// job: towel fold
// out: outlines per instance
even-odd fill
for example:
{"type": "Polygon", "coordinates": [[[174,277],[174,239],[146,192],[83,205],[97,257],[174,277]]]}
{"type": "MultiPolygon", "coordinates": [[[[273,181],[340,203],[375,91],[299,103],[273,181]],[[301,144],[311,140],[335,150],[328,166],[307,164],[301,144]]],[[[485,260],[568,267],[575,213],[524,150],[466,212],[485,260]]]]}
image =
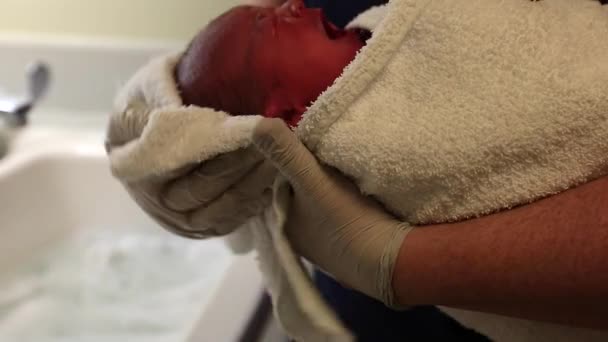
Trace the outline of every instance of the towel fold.
{"type": "MultiPolygon", "coordinates": [[[[109,157],[113,175],[123,182],[135,182],[159,175],[163,175],[187,165],[208,160],[222,153],[233,151],[250,145],[254,127],[262,117],[256,116],[246,116],[234,117],[222,112],[194,106],[183,106],[172,74],[180,55],[171,55],[154,59],[140,70],[123,89],[117,98],[112,119],[115,129],[131,130],[126,136],[139,136],[139,138],[119,147],[112,148],[109,157]]],[[[230,247],[238,253],[245,253],[252,246],[257,252],[258,262],[271,296],[276,317],[289,336],[299,341],[351,342],[352,337],[322,300],[312,284],[306,270],[287,242],[282,231],[289,198],[283,195],[287,185],[278,180],[273,203],[260,217],[254,217],[228,237],[230,247]]]]}
{"type": "Polygon", "coordinates": [[[316,101],[304,116],[297,133],[319,159],[355,179],[363,192],[379,199],[395,214],[414,225],[461,220],[528,203],[606,174],[608,161],[608,9],[596,1],[551,0],[538,2],[518,0],[485,0],[461,1],[439,0],[398,0],[390,2],[388,16],[380,24],[366,46],[337,82],[316,101]]]}

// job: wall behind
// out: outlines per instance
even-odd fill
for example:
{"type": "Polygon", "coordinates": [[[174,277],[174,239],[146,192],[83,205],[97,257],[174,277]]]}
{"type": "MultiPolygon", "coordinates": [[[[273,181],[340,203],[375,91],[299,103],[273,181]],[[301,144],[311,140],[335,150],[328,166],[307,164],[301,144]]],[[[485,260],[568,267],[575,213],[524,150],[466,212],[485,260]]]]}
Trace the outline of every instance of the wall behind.
{"type": "Polygon", "coordinates": [[[2,16],[0,23],[0,32],[14,32],[40,34],[60,34],[128,38],[174,41],[187,41],[210,20],[227,9],[241,2],[240,0],[51,0],[0,0],[0,9],[2,16]]]}

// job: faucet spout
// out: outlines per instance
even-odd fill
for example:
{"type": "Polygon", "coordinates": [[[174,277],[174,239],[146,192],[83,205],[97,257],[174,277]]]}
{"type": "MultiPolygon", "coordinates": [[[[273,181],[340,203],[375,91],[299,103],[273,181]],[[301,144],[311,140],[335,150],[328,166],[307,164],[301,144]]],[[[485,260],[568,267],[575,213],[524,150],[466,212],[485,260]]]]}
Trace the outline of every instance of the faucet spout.
{"type": "Polygon", "coordinates": [[[26,125],[28,114],[43,97],[47,92],[49,87],[51,76],[50,69],[47,64],[41,62],[37,62],[32,64],[27,68],[26,73],[27,92],[24,98],[18,100],[0,99],[0,119],[4,119],[8,126],[18,128],[26,125]]]}
{"type": "Polygon", "coordinates": [[[27,93],[19,99],[6,99],[0,98],[0,160],[8,153],[13,134],[20,128],[26,125],[28,121],[28,115],[44,96],[47,93],[51,77],[50,70],[47,64],[41,62],[37,62],[30,65],[26,71],[27,93]]]}

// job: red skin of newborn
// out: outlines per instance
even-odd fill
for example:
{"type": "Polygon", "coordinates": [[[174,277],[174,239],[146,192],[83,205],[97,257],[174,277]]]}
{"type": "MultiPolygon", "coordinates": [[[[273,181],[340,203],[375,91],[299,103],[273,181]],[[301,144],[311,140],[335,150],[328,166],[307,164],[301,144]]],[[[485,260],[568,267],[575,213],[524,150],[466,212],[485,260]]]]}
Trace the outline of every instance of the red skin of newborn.
{"type": "Polygon", "coordinates": [[[341,75],[344,68],[355,58],[358,51],[364,46],[361,31],[340,29],[328,22],[320,9],[306,8],[302,0],[289,0],[282,6],[271,8],[248,6],[238,6],[218,17],[194,38],[176,67],[175,76],[184,104],[208,107],[235,115],[250,115],[261,114],[267,117],[280,117],[292,126],[296,126],[308,106],[341,75]]]}

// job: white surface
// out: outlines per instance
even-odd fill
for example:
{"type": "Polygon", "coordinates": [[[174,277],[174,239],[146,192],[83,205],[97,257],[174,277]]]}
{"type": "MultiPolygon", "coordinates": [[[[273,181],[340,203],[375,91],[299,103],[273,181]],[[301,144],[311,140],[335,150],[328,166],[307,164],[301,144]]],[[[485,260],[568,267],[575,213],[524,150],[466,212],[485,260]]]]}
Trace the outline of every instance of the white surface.
{"type": "MultiPolygon", "coordinates": [[[[111,177],[103,149],[103,127],[106,119],[101,115],[91,115],[84,118],[74,115],[52,115],[47,112],[32,116],[33,124],[17,134],[8,157],[0,161],[0,275],[15,274],[49,246],[68,239],[85,230],[98,230],[125,227],[132,229],[161,229],[141,212],[118,183],[111,177]]],[[[206,306],[199,308],[200,316],[192,318],[192,332],[198,341],[233,341],[237,339],[257,303],[261,290],[261,280],[255,264],[250,256],[237,258],[232,256],[224,271],[218,273],[217,279],[206,283],[207,288],[200,288],[201,293],[211,293],[206,306]]],[[[0,293],[6,291],[7,283],[0,282],[0,293]]],[[[166,239],[182,239],[167,233],[166,239]]],[[[214,240],[211,244],[222,244],[220,240],[214,240]]],[[[0,341],[4,335],[0,329],[0,341]]],[[[35,325],[41,322],[26,322],[35,325]]]]}

